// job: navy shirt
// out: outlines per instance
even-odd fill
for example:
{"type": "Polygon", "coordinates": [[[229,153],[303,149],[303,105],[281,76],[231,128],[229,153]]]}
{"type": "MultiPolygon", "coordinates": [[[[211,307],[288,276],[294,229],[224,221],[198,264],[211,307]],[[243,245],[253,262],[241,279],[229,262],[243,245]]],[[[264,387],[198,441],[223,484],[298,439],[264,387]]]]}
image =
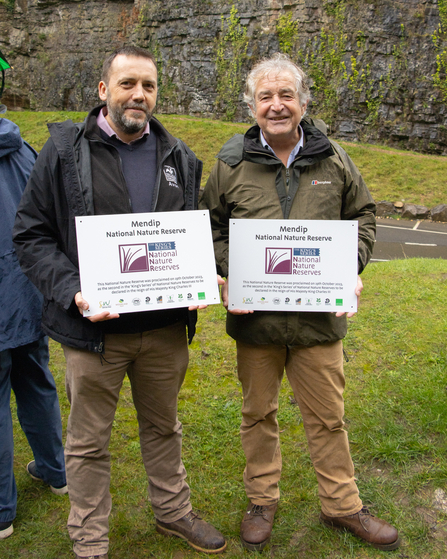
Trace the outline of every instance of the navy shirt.
{"type": "Polygon", "coordinates": [[[125,179],[131,202],[133,213],[150,212],[152,207],[152,201],[154,189],[156,181],[157,157],[157,144],[155,134],[144,135],[143,137],[129,144],[123,142],[116,137],[109,137],[101,129],[101,134],[106,141],[114,146],[118,151],[121,159],[123,172],[125,179]]]}
{"type": "MultiPolygon", "coordinates": [[[[151,212],[157,175],[157,137],[153,130],[150,134],[145,134],[137,140],[129,144],[123,142],[116,136],[110,136],[100,127],[101,138],[118,150],[121,161],[123,174],[129,195],[133,213],[151,212]]],[[[136,333],[167,326],[179,321],[186,321],[187,308],[174,308],[173,309],[155,310],[147,312],[123,313],[118,319],[102,322],[101,327],[104,333],[136,333]]],[[[110,199],[107,189],[103,192],[95,189],[95,211],[102,214],[109,209],[110,199]]],[[[176,183],[174,190],[178,190],[181,200],[183,200],[183,192],[176,183]]]]}

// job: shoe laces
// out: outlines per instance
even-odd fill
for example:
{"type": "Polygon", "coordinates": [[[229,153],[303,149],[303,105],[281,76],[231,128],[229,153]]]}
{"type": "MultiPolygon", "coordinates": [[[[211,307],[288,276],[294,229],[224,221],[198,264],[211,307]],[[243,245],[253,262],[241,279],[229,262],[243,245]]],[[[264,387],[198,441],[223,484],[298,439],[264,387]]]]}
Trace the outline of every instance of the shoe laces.
{"type": "Polygon", "coordinates": [[[369,522],[369,519],[375,515],[372,515],[368,508],[364,505],[361,510],[357,513],[360,522],[366,531],[368,531],[367,526],[369,522]]]}
{"type": "Polygon", "coordinates": [[[253,504],[251,510],[250,508],[249,514],[253,516],[264,516],[264,511],[266,507],[262,505],[259,505],[253,504]]]}
{"type": "Polygon", "coordinates": [[[186,519],[190,522],[193,523],[195,519],[200,520],[201,520],[201,518],[199,514],[192,510],[186,515],[186,519]]]}
{"type": "Polygon", "coordinates": [[[351,518],[353,518],[357,516],[362,517],[360,516],[372,517],[374,516],[369,510],[367,506],[363,506],[361,510],[358,511],[358,512],[348,516],[351,518]]]}
{"type": "Polygon", "coordinates": [[[367,506],[363,506],[361,510],[360,510],[358,514],[363,516],[372,517],[374,516],[369,510],[367,506]]]}

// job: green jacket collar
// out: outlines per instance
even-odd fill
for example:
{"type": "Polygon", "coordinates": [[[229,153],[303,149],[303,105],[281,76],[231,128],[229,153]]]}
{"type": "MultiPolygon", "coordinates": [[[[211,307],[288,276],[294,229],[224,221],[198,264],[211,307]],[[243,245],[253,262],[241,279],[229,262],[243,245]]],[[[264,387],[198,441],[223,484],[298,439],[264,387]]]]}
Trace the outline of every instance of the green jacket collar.
{"type": "MultiPolygon", "coordinates": [[[[226,163],[231,166],[235,166],[243,160],[252,161],[264,164],[282,164],[274,154],[269,150],[263,147],[259,139],[260,129],[258,125],[254,125],[244,135],[238,134],[229,140],[222,148],[218,154],[217,157],[226,163]]],[[[334,155],[334,151],[330,142],[327,137],[320,129],[315,126],[312,119],[304,118],[301,123],[305,137],[305,143],[304,147],[298,154],[295,162],[301,161],[302,163],[309,164],[313,163],[334,155]]]]}

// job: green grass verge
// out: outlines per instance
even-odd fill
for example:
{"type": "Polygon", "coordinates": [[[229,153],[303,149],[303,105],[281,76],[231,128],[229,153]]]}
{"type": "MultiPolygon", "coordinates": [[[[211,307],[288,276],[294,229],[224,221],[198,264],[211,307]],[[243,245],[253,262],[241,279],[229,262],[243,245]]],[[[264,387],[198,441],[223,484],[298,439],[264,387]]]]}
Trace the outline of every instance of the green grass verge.
{"type": "MultiPolygon", "coordinates": [[[[439,156],[431,156],[372,145],[344,142],[340,142],[360,170],[375,200],[401,201],[425,205],[430,208],[442,203],[447,203],[447,191],[445,179],[447,172],[447,158],[439,156]]],[[[215,157],[223,144],[236,133],[244,133],[249,124],[225,123],[215,120],[195,118],[185,116],[159,115],[159,118],[172,134],[184,140],[204,163],[203,187],[214,163],[215,157]]],[[[9,111],[5,116],[19,125],[23,136],[36,150],[40,151],[48,136],[47,123],[71,119],[75,122],[81,122],[87,113],[71,112],[13,112],[9,111]]]]}
{"type": "MultiPolygon", "coordinates": [[[[447,514],[435,507],[435,490],[447,491],[447,404],[447,358],[446,335],[447,264],[445,260],[415,259],[369,264],[363,275],[365,287],[359,312],[351,321],[345,347],[349,360],[346,364],[346,418],[361,496],[374,512],[398,526],[403,539],[402,547],[396,552],[381,552],[359,542],[352,535],[330,531],[318,523],[319,503],[315,477],[309,457],[299,411],[293,400],[289,384],[284,381],[281,393],[279,418],[283,454],[282,495],[271,542],[263,552],[262,557],[280,559],[375,559],[383,557],[414,559],[441,559],[447,557],[447,514]]],[[[194,505],[228,537],[228,550],[223,557],[243,559],[254,555],[242,549],[239,539],[239,525],[246,502],[242,481],[244,461],[239,438],[241,390],[237,379],[234,342],[225,335],[225,314],[221,306],[213,306],[200,313],[198,331],[190,350],[190,367],[180,395],[179,415],[184,427],[184,457],[194,505]]],[[[127,381],[123,387],[111,442],[113,511],[110,519],[111,559],[187,559],[201,556],[180,540],[163,538],[154,531],[154,519],[147,501],[147,481],[141,460],[135,414],[127,381]]],[[[72,557],[71,546],[65,527],[69,508],[68,497],[56,497],[44,486],[31,480],[24,469],[32,454],[15,416],[15,469],[19,499],[14,535],[0,543],[1,558],[67,559],[72,557]]],[[[64,359],[59,345],[51,343],[51,367],[59,389],[64,429],[69,411],[64,388],[64,359]]]]}

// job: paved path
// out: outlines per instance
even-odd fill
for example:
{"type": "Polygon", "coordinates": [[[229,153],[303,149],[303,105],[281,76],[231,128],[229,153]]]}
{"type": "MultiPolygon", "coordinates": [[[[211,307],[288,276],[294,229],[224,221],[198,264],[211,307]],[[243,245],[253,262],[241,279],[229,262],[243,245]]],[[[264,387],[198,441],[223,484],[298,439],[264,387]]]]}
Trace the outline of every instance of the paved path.
{"type": "Polygon", "coordinates": [[[395,259],[401,259],[418,257],[447,259],[447,223],[441,223],[426,221],[416,221],[398,220],[377,218],[377,237],[371,261],[385,261],[395,259]]]}

